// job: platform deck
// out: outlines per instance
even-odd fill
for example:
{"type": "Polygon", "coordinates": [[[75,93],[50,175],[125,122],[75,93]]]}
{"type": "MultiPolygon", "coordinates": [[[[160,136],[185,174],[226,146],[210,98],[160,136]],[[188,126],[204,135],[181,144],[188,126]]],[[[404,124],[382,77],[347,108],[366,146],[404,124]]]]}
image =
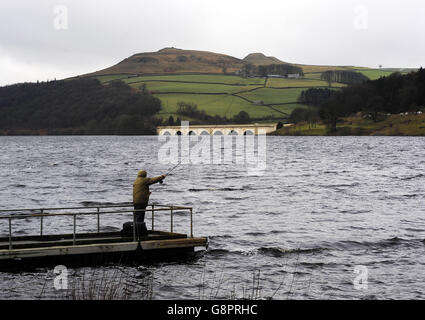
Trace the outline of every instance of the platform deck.
{"type": "Polygon", "coordinates": [[[74,208],[74,212],[69,212],[70,208],[38,209],[39,214],[33,214],[34,209],[26,209],[32,213],[24,215],[16,215],[0,216],[2,221],[8,221],[9,227],[9,237],[0,237],[0,266],[7,267],[17,263],[30,265],[36,261],[52,260],[55,264],[64,260],[73,262],[81,258],[85,260],[98,257],[117,257],[121,260],[124,255],[128,256],[130,260],[148,259],[153,256],[178,257],[183,256],[187,253],[194,252],[196,247],[208,247],[208,241],[207,237],[193,237],[192,207],[160,206],[156,208],[152,205],[152,229],[154,229],[154,211],[170,211],[171,217],[170,232],[151,230],[144,236],[138,236],[134,227],[132,234],[123,235],[119,232],[100,232],[99,223],[100,216],[106,214],[124,213],[133,212],[133,210],[118,210],[113,206],[114,211],[100,211],[112,207],[74,208]],[[73,234],[59,234],[55,235],[43,233],[43,218],[47,216],[57,217],[70,215],[74,217],[73,234]],[[12,221],[23,218],[34,218],[40,220],[40,234],[32,236],[17,236],[12,234],[12,221]],[[190,236],[180,233],[173,232],[173,212],[178,209],[187,209],[190,214],[190,236]],[[87,233],[77,233],[76,220],[78,215],[98,215],[97,232],[87,233]],[[46,213],[47,210],[65,210],[69,211],[64,213],[46,213]],[[75,212],[81,209],[96,209],[96,212],[75,212]]]}

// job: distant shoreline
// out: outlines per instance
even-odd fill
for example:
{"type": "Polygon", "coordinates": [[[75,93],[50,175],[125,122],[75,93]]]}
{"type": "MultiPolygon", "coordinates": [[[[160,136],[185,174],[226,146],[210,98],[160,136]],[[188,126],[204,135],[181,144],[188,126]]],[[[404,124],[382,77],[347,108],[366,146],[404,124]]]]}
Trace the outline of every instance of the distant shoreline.
{"type": "Polygon", "coordinates": [[[316,124],[304,122],[295,124],[292,126],[279,129],[270,135],[277,136],[425,136],[425,114],[409,114],[407,115],[393,115],[387,116],[379,121],[375,122],[358,116],[342,118],[338,123],[336,132],[329,132],[326,124],[317,122],[316,124]]]}
{"type": "MultiPolygon", "coordinates": [[[[329,132],[328,127],[323,122],[311,123],[303,122],[294,124],[291,126],[286,126],[266,135],[271,136],[413,136],[425,136],[425,114],[409,114],[407,115],[395,115],[387,116],[379,121],[375,122],[369,119],[362,118],[361,116],[356,116],[343,118],[337,123],[337,132],[329,132]]],[[[16,130],[0,131],[0,136],[157,136],[157,133],[147,134],[88,134],[78,129],[54,129],[50,130],[46,129],[33,130],[29,129],[14,129],[16,130]]]]}

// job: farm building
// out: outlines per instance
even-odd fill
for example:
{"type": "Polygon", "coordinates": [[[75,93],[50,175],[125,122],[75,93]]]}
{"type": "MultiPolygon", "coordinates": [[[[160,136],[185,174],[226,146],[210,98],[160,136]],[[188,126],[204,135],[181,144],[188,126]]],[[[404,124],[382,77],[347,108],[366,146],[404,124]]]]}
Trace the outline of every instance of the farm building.
{"type": "Polygon", "coordinates": [[[269,78],[285,78],[285,76],[283,75],[277,75],[271,74],[266,76],[269,78]]]}
{"type": "Polygon", "coordinates": [[[296,74],[288,74],[287,77],[289,79],[298,79],[300,78],[300,74],[298,73],[296,74]]]}

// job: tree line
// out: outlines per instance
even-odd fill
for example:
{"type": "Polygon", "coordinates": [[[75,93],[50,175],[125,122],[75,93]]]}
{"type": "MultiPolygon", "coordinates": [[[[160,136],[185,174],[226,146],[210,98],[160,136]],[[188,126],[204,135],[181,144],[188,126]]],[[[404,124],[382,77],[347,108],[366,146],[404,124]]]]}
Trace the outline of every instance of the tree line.
{"type": "Polygon", "coordinates": [[[145,90],[138,93],[122,81],[114,81],[107,85],[102,85],[97,79],[91,78],[80,78],[82,79],[54,81],[37,83],[25,83],[8,86],[0,87],[0,134],[18,134],[23,131],[27,131],[31,134],[43,129],[48,134],[144,134],[155,134],[157,120],[153,117],[161,108],[160,100],[152,96],[145,90]]]}
{"type": "Polygon", "coordinates": [[[302,77],[304,74],[302,68],[289,64],[278,64],[262,65],[256,66],[252,64],[245,64],[242,69],[242,74],[245,76],[258,76],[265,77],[268,75],[277,75],[286,76],[289,74],[298,74],[302,77]]]}
{"type": "Polygon", "coordinates": [[[355,71],[347,70],[328,70],[330,71],[323,72],[321,75],[321,80],[327,81],[329,84],[329,86],[331,86],[333,82],[337,82],[347,84],[359,84],[369,80],[369,78],[363,74],[355,71]]]}
{"type": "Polygon", "coordinates": [[[298,102],[302,104],[317,106],[321,105],[323,103],[329,99],[334,93],[335,91],[330,89],[312,88],[311,88],[301,92],[299,97],[298,98],[298,102]]]}
{"type": "MultiPolygon", "coordinates": [[[[302,92],[298,100],[315,107],[321,120],[326,122],[331,132],[336,131],[337,123],[340,118],[352,115],[358,112],[362,112],[369,115],[376,123],[381,115],[411,112],[424,111],[425,107],[425,70],[421,67],[417,72],[413,72],[403,75],[399,73],[394,73],[389,76],[374,80],[370,80],[357,84],[350,85],[340,90],[318,89],[310,89],[302,92]]],[[[293,110],[294,116],[301,114],[300,111],[293,110]]]]}

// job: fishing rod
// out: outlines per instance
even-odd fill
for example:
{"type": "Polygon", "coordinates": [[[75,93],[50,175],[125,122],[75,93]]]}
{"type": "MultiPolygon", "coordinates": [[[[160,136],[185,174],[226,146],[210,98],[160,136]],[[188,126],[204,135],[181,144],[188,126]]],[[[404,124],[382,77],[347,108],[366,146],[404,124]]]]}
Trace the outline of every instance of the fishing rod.
{"type": "MultiPolygon", "coordinates": [[[[178,163],[171,169],[165,174],[167,176],[178,167],[181,163],[181,161],[178,162],[180,163],[178,163]]],[[[162,181],[161,179],[160,184],[163,184],[163,180],[162,181]]]]}
{"type": "Polygon", "coordinates": [[[181,161],[178,161],[180,162],[176,165],[170,170],[165,174],[168,175],[178,167],[181,163],[181,161]]]}

